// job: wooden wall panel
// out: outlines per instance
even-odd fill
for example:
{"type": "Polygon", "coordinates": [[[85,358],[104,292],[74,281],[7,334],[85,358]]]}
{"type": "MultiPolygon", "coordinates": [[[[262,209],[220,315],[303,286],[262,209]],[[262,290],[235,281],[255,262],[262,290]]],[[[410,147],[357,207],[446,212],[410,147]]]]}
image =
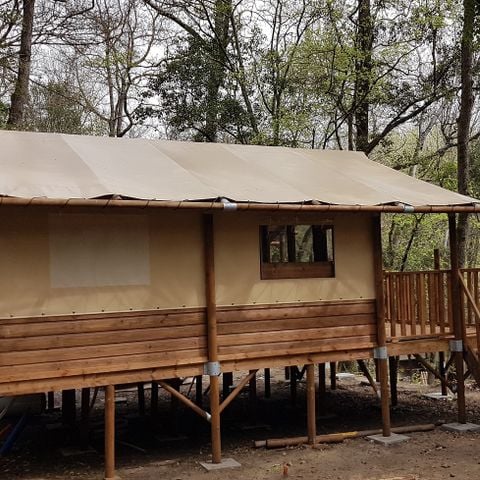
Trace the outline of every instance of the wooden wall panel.
{"type": "Polygon", "coordinates": [[[233,361],[243,359],[302,355],[312,353],[331,352],[352,350],[373,347],[375,342],[375,308],[373,300],[335,301],[296,305],[292,304],[283,305],[251,307],[245,310],[224,310],[219,312],[219,351],[220,361],[233,361]]]}
{"type": "MultiPolygon", "coordinates": [[[[0,319],[0,395],[29,393],[66,388],[103,385],[109,382],[124,383],[199,374],[207,358],[205,313],[203,309],[186,308],[159,311],[129,312],[6,319],[0,319]]],[[[360,350],[363,355],[375,345],[374,300],[350,300],[311,303],[224,307],[218,309],[218,338],[220,361],[226,368],[239,369],[246,365],[274,365],[306,362],[314,356],[355,357],[360,350]]]]}

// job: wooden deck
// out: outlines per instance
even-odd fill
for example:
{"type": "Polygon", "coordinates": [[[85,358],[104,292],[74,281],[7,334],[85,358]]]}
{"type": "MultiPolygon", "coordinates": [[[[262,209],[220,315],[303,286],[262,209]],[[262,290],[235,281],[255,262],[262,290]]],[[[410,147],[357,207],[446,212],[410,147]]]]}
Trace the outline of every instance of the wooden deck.
{"type": "MultiPolygon", "coordinates": [[[[387,334],[390,355],[444,351],[449,350],[449,341],[454,338],[452,318],[451,273],[448,269],[416,272],[385,272],[384,277],[385,307],[387,334]]],[[[467,300],[465,289],[461,290],[462,319],[464,323],[468,342],[473,348],[477,349],[477,324],[473,305],[467,300]]],[[[480,306],[480,269],[462,269],[461,275],[477,306],[480,306]]]]}

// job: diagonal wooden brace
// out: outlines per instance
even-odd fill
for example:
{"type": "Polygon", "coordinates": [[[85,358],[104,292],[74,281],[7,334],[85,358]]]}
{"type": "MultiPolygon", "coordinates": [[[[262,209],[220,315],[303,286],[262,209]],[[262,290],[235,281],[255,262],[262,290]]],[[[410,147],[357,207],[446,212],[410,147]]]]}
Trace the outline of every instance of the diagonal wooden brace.
{"type": "Polygon", "coordinates": [[[243,379],[240,382],[236,387],[224,400],[220,405],[219,410],[221,414],[225,408],[231,403],[240,392],[250,380],[250,379],[254,377],[258,370],[257,368],[257,370],[253,370],[243,379]]]}
{"type": "Polygon", "coordinates": [[[209,422],[211,421],[211,414],[202,409],[188,398],[182,394],[166,382],[159,380],[158,384],[172,395],[174,396],[183,403],[190,408],[196,413],[209,422]]]}

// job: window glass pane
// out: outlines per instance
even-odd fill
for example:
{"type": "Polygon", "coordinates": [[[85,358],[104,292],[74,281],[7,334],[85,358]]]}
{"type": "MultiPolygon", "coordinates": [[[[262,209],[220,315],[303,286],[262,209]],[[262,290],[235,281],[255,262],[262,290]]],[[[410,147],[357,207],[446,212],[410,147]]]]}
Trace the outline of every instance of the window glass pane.
{"type": "Polygon", "coordinates": [[[327,260],[329,261],[333,261],[333,228],[329,227],[326,230],[327,250],[327,260]]]}
{"type": "Polygon", "coordinates": [[[286,226],[268,226],[268,233],[269,255],[268,262],[273,263],[288,262],[288,252],[287,235],[286,226]]]}
{"type": "Polygon", "coordinates": [[[313,242],[312,227],[309,225],[295,225],[295,262],[310,263],[314,261],[313,246],[313,242]]]}

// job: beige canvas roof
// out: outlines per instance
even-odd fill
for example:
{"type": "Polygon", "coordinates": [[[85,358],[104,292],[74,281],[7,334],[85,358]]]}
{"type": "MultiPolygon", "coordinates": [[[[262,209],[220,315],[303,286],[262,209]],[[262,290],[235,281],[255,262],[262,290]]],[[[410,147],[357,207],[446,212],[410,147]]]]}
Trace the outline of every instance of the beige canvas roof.
{"type": "Polygon", "coordinates": [[[184,142],[143,139],[125,139],[72,135],[0,131],[0,196],[28,199],[41,197],[53,199],[88,199],[109,197],[150,200],[196,201],[226,198],[233,202],[276,203],[316,203],[338,205],[360,205],[365,206],[403,204],[417,206],[471,205],[479,201],[413,178],[368,159],[363,153],[348,151],[294,149],[293,148],[184,142]]]}

